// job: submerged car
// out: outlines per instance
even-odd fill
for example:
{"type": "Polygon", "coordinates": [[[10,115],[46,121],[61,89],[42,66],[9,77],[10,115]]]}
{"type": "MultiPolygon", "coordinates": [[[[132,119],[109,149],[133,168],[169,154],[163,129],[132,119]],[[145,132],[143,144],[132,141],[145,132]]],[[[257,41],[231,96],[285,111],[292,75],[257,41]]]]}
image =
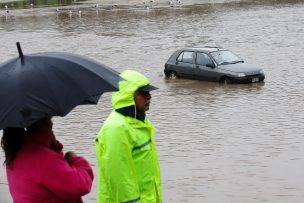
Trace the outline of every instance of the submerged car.
{"type": "Polygon", "coordinates": [[[203,47],[201,48],[186,48],[175,51],[168,60],[165,65],[164,73],[166,77],[173,78],[182,78],[193,79],[218,82],[230,84],[231,83],[250,83],[261,82],[265,80],[265,75],[262,69],[253,65],[246,63],[232,52],[226,49],[218,47],[203,47]]]}

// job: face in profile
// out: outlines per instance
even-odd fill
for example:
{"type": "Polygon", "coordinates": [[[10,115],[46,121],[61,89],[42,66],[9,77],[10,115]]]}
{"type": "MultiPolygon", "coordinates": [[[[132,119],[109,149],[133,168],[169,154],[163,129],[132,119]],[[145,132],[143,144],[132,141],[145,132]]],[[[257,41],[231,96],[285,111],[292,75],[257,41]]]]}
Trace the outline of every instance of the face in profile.
{"type": "Polygon", "coordinates": [[[144,113],[149,110],[151,98],[151,95],[149,91],[136,91],[134,95],[134,98],[137,110],[141,113],[144,113]]]}

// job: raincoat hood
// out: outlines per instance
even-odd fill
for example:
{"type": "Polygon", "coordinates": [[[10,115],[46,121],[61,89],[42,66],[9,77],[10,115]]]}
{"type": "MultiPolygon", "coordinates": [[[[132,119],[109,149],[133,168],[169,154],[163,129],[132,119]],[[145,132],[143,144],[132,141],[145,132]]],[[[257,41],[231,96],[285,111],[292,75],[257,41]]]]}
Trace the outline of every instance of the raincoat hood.
{"type": "Polygon", "coordinates": [[[134,98],[134,94],[137,89],[141,87],[145,86],[149,84],[149,81],[147,77],[136,71],[130,70],[125,70],[119,75],[125,80],[119,82],[119,91],[113,93],[112,96],[112,105],[115,110],[118,109],[125,107],[130,106],[135,104],[134,98]]]}

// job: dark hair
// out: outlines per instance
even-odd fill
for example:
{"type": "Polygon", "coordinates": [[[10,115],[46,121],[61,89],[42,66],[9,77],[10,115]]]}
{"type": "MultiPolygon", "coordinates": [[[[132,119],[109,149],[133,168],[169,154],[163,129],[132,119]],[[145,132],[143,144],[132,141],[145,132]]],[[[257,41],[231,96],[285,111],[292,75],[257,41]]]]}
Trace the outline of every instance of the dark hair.
{"type": "Polygon", "coordinates": [[[52,128],[52,123],[51,118],[53,117],[47,116],[37,121],[28,127],[26,129],[27,133],[31,134],[32,133],[36,133],[42,130],[51,130],[52,128]]]}
{"type": "Polygon", "coordinates": [[[11,128],[5,128],[3,131],[3,135],[1,141],[1,146],[4,151],[5,155],[5,160],[3,164],[9,166],[11,166],[16,157],[16,156],[18,152],[19,151],[24,139],[23,139],[25,135],[25,129],[23,128],[15,128],[9,127],[11,128]]]}

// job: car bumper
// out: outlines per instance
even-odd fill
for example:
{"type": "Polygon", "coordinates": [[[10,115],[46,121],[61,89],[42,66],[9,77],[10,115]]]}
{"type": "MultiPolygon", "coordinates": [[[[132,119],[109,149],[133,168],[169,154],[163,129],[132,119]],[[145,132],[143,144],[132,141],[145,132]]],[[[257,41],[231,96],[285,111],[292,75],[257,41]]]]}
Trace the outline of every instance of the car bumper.
{"type": "Polygon", "coordinates": [[[264,75],[258,74],[260,75],[252,75],[243,77],[233,78],[232,77],[232,82],[235,83],[250,83],[263,82],[265,78],[265,75],[264,75]]]}

